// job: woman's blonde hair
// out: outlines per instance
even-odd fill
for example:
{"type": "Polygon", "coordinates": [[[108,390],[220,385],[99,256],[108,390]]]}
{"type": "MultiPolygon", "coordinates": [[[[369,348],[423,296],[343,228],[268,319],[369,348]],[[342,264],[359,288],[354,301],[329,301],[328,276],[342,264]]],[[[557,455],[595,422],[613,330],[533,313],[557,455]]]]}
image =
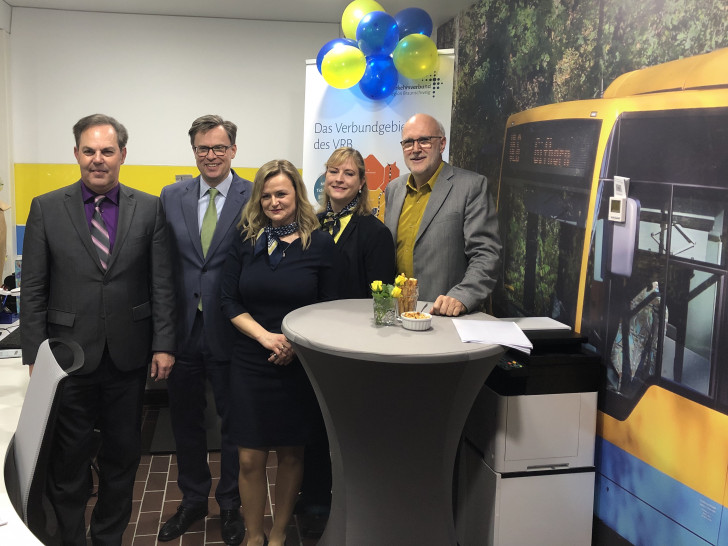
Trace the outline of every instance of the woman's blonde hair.
{"type": "MultiPolygon", "coordinates": [[[[326,169],[339,166],[351,158],[357,170],[360,179],[363,183],[356,208],[353,210],[353,214],[364,215],[369,215],[372,211],[369,201],[368,187],[366,181],[366,169],[363,157],[359,151],[350,147],[342,147],[335,150],[328,159],[325,164],[326,169]]],[[[330,198],[326,191],[324,185],[322,212],[326,211],[330,198]]]]}
{"type": "Polygon", "coordinates": [[[269,161],[260,167],[255,176],[251,198],[243,209],[238,228],[241,228],[244,240],[250,240],[254,243],[260,230],[269,224],[270,220],[265,214],[261,205],[261,197],[265,182],[276,175],[283,174],[291,181],[295,193],[296,213],[295,221],[298,225],[298,230],[303,249],[308,248],[312,232],[320,226],[312,205],[308,202],[306,189],[300,173],[291,162],[281,159],[269,161]]]}

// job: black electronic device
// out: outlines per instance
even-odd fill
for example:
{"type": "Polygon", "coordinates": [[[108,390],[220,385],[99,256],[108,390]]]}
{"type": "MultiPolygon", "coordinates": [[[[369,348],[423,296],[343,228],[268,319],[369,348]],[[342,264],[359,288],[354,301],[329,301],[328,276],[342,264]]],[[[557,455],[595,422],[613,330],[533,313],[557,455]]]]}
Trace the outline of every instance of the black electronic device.
{"type": "Polygon", "coordinates": [[[497,393],[506,396],[598,391],[601,359],[598,354],[585,346],[587,337],[569,330],[531,330],[524,332],[534,346],[529,355],[512,349],[505,352],[485,383],[497,393]]]}

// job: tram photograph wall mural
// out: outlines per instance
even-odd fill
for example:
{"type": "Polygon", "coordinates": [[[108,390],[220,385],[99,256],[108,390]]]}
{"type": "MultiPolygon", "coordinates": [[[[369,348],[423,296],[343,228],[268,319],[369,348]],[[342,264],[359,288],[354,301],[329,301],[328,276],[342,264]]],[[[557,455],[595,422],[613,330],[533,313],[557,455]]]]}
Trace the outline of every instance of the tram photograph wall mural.
{"type": "Polygon", "coordinates": [[[728,48],[728,2],[662,0],[558,2],[482,0],[437,30],[437,47],[457,49],[449,162],[488,176],[498,207],[504,249],[501,279],[492,299],[494,316],[548,316],[567,324],[586,336],[603,361],[603,380],[599,402],[593,544],[728,545],[728,340],[728,151],[728,48]],[[627,185],[623,201],[615,196],[627,185]]]}

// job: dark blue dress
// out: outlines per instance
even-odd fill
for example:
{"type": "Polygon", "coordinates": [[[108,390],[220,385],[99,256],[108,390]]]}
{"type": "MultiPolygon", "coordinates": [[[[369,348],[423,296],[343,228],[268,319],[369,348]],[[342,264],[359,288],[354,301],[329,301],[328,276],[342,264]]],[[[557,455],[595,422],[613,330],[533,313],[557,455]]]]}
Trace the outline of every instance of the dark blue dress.
{"type": "MultiPolygon", "coordinates": [[[[239,446],[254,448],[305,445],[317,409],[315,395],[299,360],[295,358],[288,366],[280,366],[268,361],[271,352],[245,334],[238,332],[233,349],[230,374],[231,390],[230,410],[225,424],[232,442],[239,446]]],[[[292,310],[314,303],[334,299],[336,282],[332,266],[334,243],[329,233],[317,231],[312,233],[309,247],[303,251],[300,238],[287,245],[284,241],[285,255],[275,270],[271,269],[266,252],[255,256],[253,243],[239,239],[232,246],[223,272],[222,283],[222,309],[226,317],[231,318],[247,312],[269,332],[280,333],[283,317],[292,310]]]]}

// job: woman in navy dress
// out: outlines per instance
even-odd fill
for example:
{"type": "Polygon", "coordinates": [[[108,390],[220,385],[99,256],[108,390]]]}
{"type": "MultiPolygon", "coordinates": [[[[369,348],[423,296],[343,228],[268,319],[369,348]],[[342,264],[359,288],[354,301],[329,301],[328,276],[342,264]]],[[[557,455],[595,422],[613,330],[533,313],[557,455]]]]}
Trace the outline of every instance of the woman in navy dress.
{"type": "Polygon", "coordinates": [[[284,546],[285,529],[291,517],[301,482],[304,449],[318,408],[311,385],[289,342],[281,332],[281,323],[287,313],[299,307],[335,298],[335,279],[332,267],[333,241],[330,235],[319,230],[317,218],[306,196],[306,189],[296,168],[287,160],[273,160],[262,166],[256,175],[252,196],[242,213],[240,238],[232,247],[223,272],[222,289],[222,309],[239,331],[233,351],[230,376],[232,397],[226,426],[231,439],[238,445],[240,464],[239,482],[242,508],[250,546],[268,544],[263,528],[267,492],[266,465],[270,448],[275,449],[278,463],[274,523],[270,536],[270,546],[284,546]]]}

